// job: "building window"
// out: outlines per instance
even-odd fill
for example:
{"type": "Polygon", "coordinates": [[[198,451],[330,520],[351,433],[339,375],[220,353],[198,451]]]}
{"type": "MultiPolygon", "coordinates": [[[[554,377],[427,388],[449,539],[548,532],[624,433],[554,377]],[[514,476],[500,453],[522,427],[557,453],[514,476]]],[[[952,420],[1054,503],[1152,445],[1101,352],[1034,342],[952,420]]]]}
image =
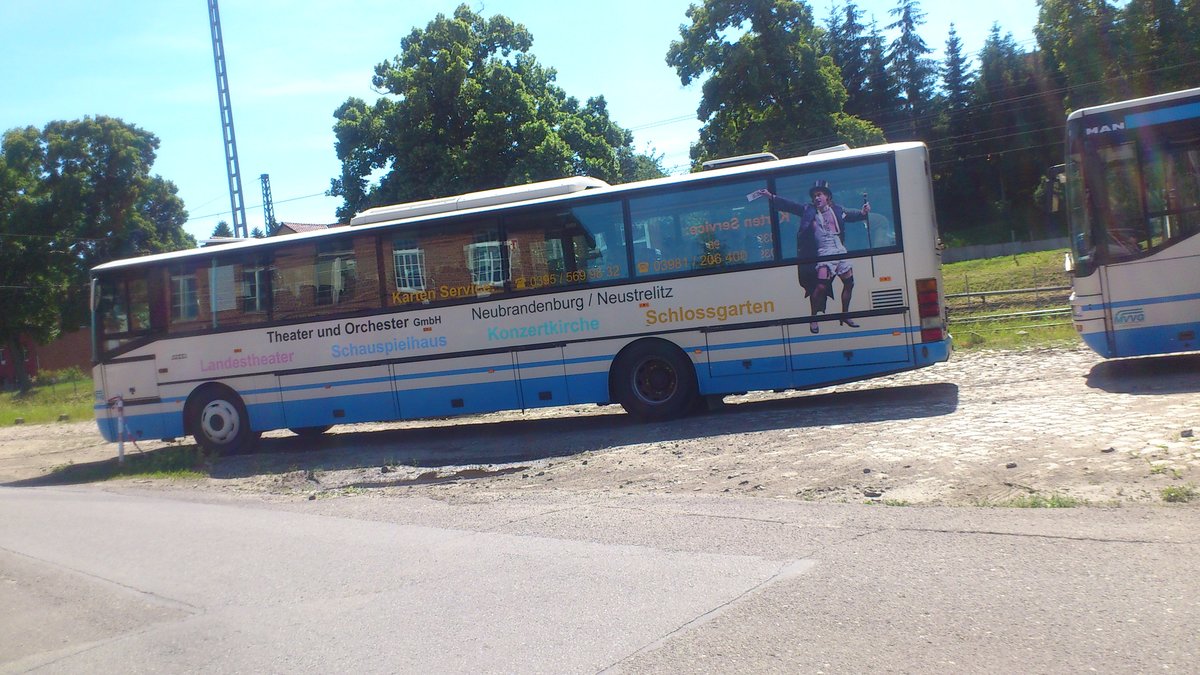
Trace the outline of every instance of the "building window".
{"type": "Polygon", "coordinates": [[[424,291],[426,287],[426,273],[425,254],[424,250],[418,247],[416,241],[409,239],[397,239],[393,245],[393,254],[396,282],[396,290],[408,292],[424,291]]]}
{"type": "Polygon", "coordinates": [[[316,268],[316,280],[317,288],[316,305],[335,305],[350,301],[354,295],[357,278],[357,265],[351,240],[319,244],[316,268]]]}
{"type": "Polygon", "coordinates": [[[242,268],[242,311],[246,313],[261,313],[267,311],[269,270],[263,266],[242,268]]]}
{"type": "Polygon", "coordinates": [[[467,264],[472,276],[472,283],[478,286],[503,286],[507,276],[504,271],[500,244],[494,231],[477,236],[476,243],[468,244],[465,249],[467,264]]]}
{"type": "Polygon", "coordinates": [[[171,317],[173,321],[190,321],[198,318],[198,303],[196,279],[194,274],[171,275],[171,317]]]}

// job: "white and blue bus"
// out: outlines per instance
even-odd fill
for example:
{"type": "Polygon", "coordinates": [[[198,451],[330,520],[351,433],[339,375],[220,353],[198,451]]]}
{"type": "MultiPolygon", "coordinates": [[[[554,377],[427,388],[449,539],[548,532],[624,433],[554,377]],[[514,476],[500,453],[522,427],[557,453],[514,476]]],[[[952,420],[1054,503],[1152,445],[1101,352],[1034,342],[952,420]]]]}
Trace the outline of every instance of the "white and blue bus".
{"type": "Polygon", "coordinates": [[[1104,357],[1126,357],[1198,350],[1197,333],[1200,329],[1200,88],[1077,110],[1068,117],[1065,173],[1068,223],[1073,246],[1068,265],[1073,277],[1072,307],[1075,325],[1087,345],[1104,357]]]}
{"type": "Polygon", "coordinates": [[[582,403],[618,403],[640,419],[666,419],[695,411],[706,398],[749,391],[813,388],[927,366],[947,359],[951,350],[940,278],[940,256],[926,146],[908,143],[851,150],[842,147],[806,157],[739,164],[684,176],[613,186],[588,178],[568,179],[367,210],[342,227],[110,262],[93,269],[93,321],[97,419],[104,438],[118,440],[118,400],[123,407],[124,439],[194,437],[206,450],[231,451],[246,447],[263,431],[286,428],[300,434],[321,433],[334,424],[435,417],[582,403]],[[826,237],[821,247],[812,246],[817,224],[826,237]]]}

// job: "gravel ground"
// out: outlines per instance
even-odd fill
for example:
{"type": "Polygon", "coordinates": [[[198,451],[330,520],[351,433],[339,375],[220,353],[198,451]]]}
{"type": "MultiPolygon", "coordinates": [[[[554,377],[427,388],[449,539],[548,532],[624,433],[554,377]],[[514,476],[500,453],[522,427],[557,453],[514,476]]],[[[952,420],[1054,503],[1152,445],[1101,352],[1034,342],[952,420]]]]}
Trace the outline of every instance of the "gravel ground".
{"type": "MultiPolygon", "coordinates": [[[[1162,503],[1165,488],[1200,490],[1200,442],[1192,432],[1200,427],[1200,354],[1107,362],[1082,349],[956,354],[950,362],[922,370],[815,391],[749,394],[730,398],[709,413],[667,423],[635,424],[617,407],[582,406],[403,423],[341,426],[313,441],[283,431],[266,434],[255,454],[215,459],[208,479],[191,481],[133,478],[139,487],[246,493],[280,500],[422,494],[439,500],[495,500],[520,490],[618,494],[678,492],[727,493],[793,500],[906,504],[1003,504],[1031,496],[1069,498],[1095,504],[1162,503]]],[[[69,483],[79,467],[114,461],[118,446],[102,442],[91,422],[0,428],[0,483],[19,485],[69,483]]],[[[128,454],[161,452],[171,444],[157,441],[126,448],[128,454]]]]}

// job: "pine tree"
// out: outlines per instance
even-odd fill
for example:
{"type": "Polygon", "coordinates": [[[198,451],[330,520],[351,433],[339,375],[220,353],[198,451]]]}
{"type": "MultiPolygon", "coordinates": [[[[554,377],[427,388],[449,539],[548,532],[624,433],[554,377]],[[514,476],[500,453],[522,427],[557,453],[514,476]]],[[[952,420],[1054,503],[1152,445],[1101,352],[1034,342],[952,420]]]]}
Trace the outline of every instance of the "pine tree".
{"type": "Polygon", "coordinates": [[[973,79],[970,64],[962,52],[962,43],[952,22],[946,44],[945,59],[941,69],[943,95],[941,108],[935,133],[927,142],[930,146],[936,199],[940,210],[949,216],[946,220],[947,225],[960,222],[978,203],[978,186],[971,178],[969,170],[970,162],[967,158],[973,154],[970,121],[973,79]]]}
{"type": "Polygon", "coordinates": [[[868,38],[866,34],[866,26],[862,24],[862,13],[853,2],[848,2],[843,8],[834,7],[827,23],[826,45],[827,51],[841,71],[842,79],[847,91],[847,101],[844,107],[845,113],[867,119],[870,111],[868,107],[868,93],[866,89],[868,77],[868,38]]]}
{"type": "Polygon", "coordinates": [[[886,131],[900,116],[898,104],[899,90],[892,76],[884,38],[875,22],[872,23],[866,37],[866,82],[864,87],[863,106],[858,116],[871,121],[886,131]]]}
{"type": "Polygon", "coordinates": [[[231,238],[235,236],[231,228],[227,222],[222,220],[217,225],[214,229],[211,236],[213,238],[231,238]]]}
{"type": "Polygon", "coordinates": [[[890,29],[899,29],[899,34],[889,47],[889,58],[893,79],[898,84],[901,95],[901,113],[903,117],[903,126],[896,129],[899,133],[898,138],[919,139],[926,137],[932,126],[929,103],[932,97],[936,70],[932,60],[926,56],[932,51],[916,31],[923,24],[926,16],[920,9],[919,0],[897,0],[897,6],[891,9],[890,14],[897,19],[886,27],[890,29]]]}

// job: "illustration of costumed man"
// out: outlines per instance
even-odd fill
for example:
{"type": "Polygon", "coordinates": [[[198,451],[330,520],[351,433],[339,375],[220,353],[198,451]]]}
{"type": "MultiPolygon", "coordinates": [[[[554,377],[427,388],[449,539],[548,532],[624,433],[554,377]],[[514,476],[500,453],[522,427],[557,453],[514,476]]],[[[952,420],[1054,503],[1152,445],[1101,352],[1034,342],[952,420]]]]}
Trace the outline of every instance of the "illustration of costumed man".
{"type": "MultiPolygon", "coordinates": [[[[766,190],[756,193],[768,197],[777,209],[799,216],[800,222],[797,234],[797,256],[800,261],[821,257],[841,255],[847,253],[844,243],[845,229],[843,223],[866,220],[870,211],[870,203],[865,201],[861,210],[847,209],[833,202],[833,195],[827,181],[818,179],[809,191],[811,202],[804,204],[780,197],[766,190]]],[[[810,265],[800,262],[798,268],[799,281],[810,300],[813,317],[825,312],[827,300],[833,297],[833,279],[837,276],[842,282],[841,302],[843,314],[849,311],[854,283],[852,266],[848,260],[832,259],[810,265]]],[[[848,317],[838,322],[849,327],[858,327],[857,323],[848,317]]],[[[811,332],[819,333],[819,322],[813,321],[810,325],[811,332]]]]}

